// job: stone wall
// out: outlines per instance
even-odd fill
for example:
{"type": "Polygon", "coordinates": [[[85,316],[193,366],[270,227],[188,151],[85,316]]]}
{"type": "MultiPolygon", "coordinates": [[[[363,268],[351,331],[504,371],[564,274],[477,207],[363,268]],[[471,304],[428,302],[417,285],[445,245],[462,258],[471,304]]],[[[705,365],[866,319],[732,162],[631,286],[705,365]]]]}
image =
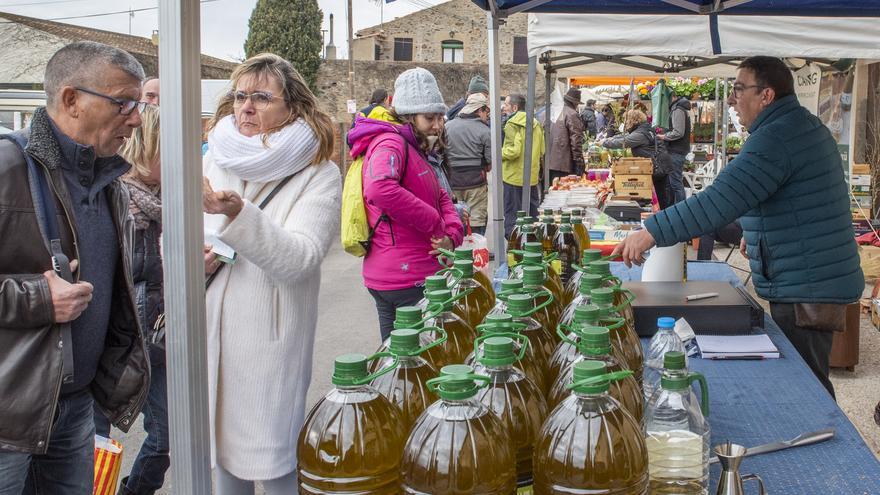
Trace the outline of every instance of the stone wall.
{"type": "MultiPolygon", "coordinates": [[[[394,37],[413,38],[413,62],[442,62],[442,53],[441,42],[445,40],[455,40],[463,42],[464,63],[484,63],[488,61],[487,27],[486,14],[470,0],[451,0],[431,8],[425,9],[357,32],[357,37],[364,37],[377,34],[376,43],[379,47],[379,60],[392,61],[394,54],[394,37]]],[[[499,57],[502,64],[513,64],[513,36],[527,36],[527,14],[515,14],[504,21],[499,30],[499,57]]],[[[356,54],[372,58],[372,49],[361,49],[356,54]]]]}

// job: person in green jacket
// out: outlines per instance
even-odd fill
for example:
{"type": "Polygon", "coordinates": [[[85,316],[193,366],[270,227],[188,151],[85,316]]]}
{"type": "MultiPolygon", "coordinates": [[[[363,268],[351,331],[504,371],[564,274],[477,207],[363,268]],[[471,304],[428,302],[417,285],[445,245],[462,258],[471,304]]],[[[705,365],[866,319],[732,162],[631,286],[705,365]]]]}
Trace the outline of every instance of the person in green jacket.
{"type": "Polygon", "coordinates": [[[669,246],[713,231],[739,218],[743,229],[742,253],[749,261],[756,293],[770,302],[771,315],[830,394],[834,393],[828,374],[833,331],[844,330],[845,306],[859,299],[864,289],[864,279],[854,238],[847,186],[836,141],[820,120],[799,104],[794,92],[792,74],[781,59],[770,57],[750,57],[740,64],[728,103],[735,107],[742,123],[749,128],[750,135],[737,158],[730,163],[705,190],[656,214],[645,221],[645,228],[627,237],[615,250],[628,266],[642,263],[642,253],[653,246],[669,246]]]}
{"type": "MultiPolygon", "coordinates": [[[[502,167],[505,238],[509,236],[515,225],[517,211],[523,209],[522,201],[526,128],[525,97],[520,94],[511,94],[506,98],[501,111],[508,116],[503,129],[504,135],[502,149],[502,167]]],[[[537,119],[533,119],[531,127],[532,136],[531,171],[529,182],[531,186],[530,196],[529,215],[535,218],[538,214],[539,196],[537,187],[541,161],[545,151],[544,134],[543,129],[537,119]]]]}

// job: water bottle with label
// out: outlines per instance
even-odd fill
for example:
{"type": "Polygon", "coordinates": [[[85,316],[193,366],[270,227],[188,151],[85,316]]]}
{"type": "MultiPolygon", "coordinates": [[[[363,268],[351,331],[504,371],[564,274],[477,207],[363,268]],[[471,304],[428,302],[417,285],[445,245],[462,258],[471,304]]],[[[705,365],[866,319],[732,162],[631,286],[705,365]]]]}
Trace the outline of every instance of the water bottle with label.
{"type": "Polygon", "coordinates": [[[659,386],[663,365],[664,356],[667,352],[674,351],[678,351],[684,353],[685,350],[682,341],[674,331],[675,319],[670,317],[659,317],[657,323],[658,329],[650,341],[645,359],[643,387],[646,401],[650,399],[659,386]]]}

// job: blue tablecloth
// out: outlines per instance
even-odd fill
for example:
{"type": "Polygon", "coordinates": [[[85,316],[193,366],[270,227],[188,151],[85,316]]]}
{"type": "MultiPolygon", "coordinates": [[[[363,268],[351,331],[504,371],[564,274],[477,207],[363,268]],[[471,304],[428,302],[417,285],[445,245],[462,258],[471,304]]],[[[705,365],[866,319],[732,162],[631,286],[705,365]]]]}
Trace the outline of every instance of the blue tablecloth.
{"type": "MultiPolygon", "coordinates": [[[[783,358],[758,361],[716,361],[690,358],[689,368],[704,374],[709,384],[711,440],[712,447],[728,440],[748,447],[791,438],[804,433],[834,427],[835,438],[821,443],[748,458],[743,461],[740,473],[755,473],[762,477],[769,494],[814,495],[831,495],[880,494],[880,463],[863,440],[854,426],[821,385],[767,312],[765,316],[765,331],[781,352],[783,358]]],[[[740,280],[728,265],[715,262],[693,262],[688,264],[688,280],[725,280],[740,286],[740,280]]],[[[624,281],[641,280],[641,267],[628,269],[621,263],[612,263],[612,272],[624,281]]],[[[720,469],[716,463],[711,469],[710,493],[714,493],[720,469]]],[[[748,487],[747,493],[757,493],[756,487],[748,487]]]]}

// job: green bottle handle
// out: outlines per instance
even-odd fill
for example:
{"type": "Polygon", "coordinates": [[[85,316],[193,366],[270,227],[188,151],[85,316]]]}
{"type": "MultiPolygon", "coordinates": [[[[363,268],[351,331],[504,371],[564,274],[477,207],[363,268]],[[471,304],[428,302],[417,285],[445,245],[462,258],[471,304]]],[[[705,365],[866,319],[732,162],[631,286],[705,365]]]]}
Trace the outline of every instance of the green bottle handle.
{"type": "Polygon", "coordinates": [[[701,411],[705,417],[709,417],[709,395],[707,382],[703,374],[698,372],[690,372],[688,375],[688,386],[692,385],[695,381],[699,383],[701,394],[701,411]]]}
{"type": "Polygon", "coordinates": [[[628,370],[613,372],[588,378],[566,385],[566,389],[573,389],[580,386],[598,384],[607,381],[612,382],[621,380],[633,375],[633,372],[628,370]]]}
{"type": "Polygon", "coordinates": [[[447,260],[454,260],[455,257],[454,252],[441,248],[436,249],[441,254],[437,255],[437,259],[441,267],[448,268],[450,264],[447,260]]]}
{"type": "Polygon", "coordinates": [[[527,293],[526,289],[521,288],[519,289],[513,289],[502,291],[496,293],[496,298],[497,298],[504,302],[507,302],[508,297],[512,295],[519,294],[527,293]]]}
{"type": "Polygon", "coordinates": [[[515,317],[526,317],[530,316],[552,304],[555,300],[553,295],[550,291],[546,290],[541,290],[535,292],[531,294],[533,299],[542,296],[547,296],[547,300],[543,303],[536,306],[532,309],[526,312],[517,314],[509,313],[515,317]]]}
{"type": "Polygon", "coordinates": [[[636,298],[635,294],[631,290],[621,287],[619,284],[615,290],[622,292],[627,295],[627,299],[619,305],[613,307],[614,311],[620,312],[627,306],[632,304],[636,298]]]}
{"type": "Polygon", "coordinates": [[[444,307],[448,304],[453,303],[465,297],[473,291],[473,288],[469,288],[441,303],[437,303],[429,304],[426,310],[426,316],[416,325],[422,325],[429,320],[437,316],[444,311],[444,307]]]}
{"type": "Polygon", "coordinates": [[[373,354],[367,358],[368,362],[384,357],[391,357],[392,359],[391,363],[387,366],[367,376],[351,382],[355,385],[364,385],[368,384],[377,378],[395,369],[399,363],[399,357],[396,355],[386,351],[373,354]]]}
{"type": "Polygon", "coordinates": [[[516,357],[516,361],[521,361],[525,356],[529,342],[528,337],[519,333],[498,333],[494,334],[490,334],[479,337],[475,340],[474,347],[474,356],[475,360],[478,360],[480,355],[479,348],[480,344],[489,338],[500,337],[508,337],[515,341],[519,341],[521,344],[521,348],[519,353],[516,357]]]}
{"type": "Polygon", "coordinates": [[[438,332],[441,336],[427,345],[418,349],[418,350],[408,355],[419,355],[426,351],[443,343],[448,340],[448,335],[445,329],[434,326],[430,327],[426,327],[418,332],[419,335],[424,332],[429,331],[438,332]]]}
{"type": "Polygon", "coordinates": [[[477,388],[483,388],[489,385],[492,380],[490,377],[473,373],[462,375],[444,375],[428,380],[425,382],[428,389],[436,394],[439,394],[440,386],[444,383],[452,381],[456,381],[464,377],[476,381],[483,383],[478,384],[477,388]]]}
{"type": "Polygon", "coordinates": [[[556,332],[563,342],[567,343],[576,347],[578,344],[574,341],[569,338],[569,333],[579,334],[572,326],[567,325],[563,323],[559,323],[557,326],[556,332]]]}

